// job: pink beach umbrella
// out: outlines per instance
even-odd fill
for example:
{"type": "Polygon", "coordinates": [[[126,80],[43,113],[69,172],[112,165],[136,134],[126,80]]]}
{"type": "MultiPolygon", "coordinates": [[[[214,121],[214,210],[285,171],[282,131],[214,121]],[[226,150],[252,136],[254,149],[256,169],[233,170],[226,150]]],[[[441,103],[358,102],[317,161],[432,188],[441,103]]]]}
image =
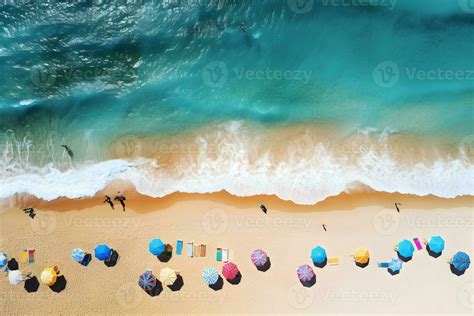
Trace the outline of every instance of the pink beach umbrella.
{"type": "Polygon", "coordinates": [[[256,267],[261,267],[265,265],[267,263],[268,259],[266,252],[261,249],[256,249],[251,255],[251,259],[253,263],[256,267]]]}
{"type": "Polygon", "coordinates": [[[239,270],[237,266],[233,263],[232,262],[228,262],[223,266],[222,271],[223,276],[228,280],[231,280],[235,279],[239,272],[239,270]]]}
{"type": "Polygon", "coordinates": [[[308,282],[312,280],[314,278],[315,274],[312,268],[308,265],[302,265],[297,268],[297,274],[300,281],[304,282],[308,282]]]}

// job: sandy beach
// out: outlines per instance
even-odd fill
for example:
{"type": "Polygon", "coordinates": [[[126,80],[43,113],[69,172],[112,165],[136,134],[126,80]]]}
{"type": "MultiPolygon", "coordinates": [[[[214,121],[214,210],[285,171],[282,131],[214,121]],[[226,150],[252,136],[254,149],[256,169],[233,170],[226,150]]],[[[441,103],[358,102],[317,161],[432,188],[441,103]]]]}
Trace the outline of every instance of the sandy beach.
{"type": "Polygon", "coordinates": [[[34,221],[17,209],[5,207],[0,215],[1,227],[0,248],[10,256],[19,257],[20,249],[36,248],[36,262],[32,265],[20,264],[20,270],[39,276],[43,268],[58,265],[69,283],[63,292],[55,293],[42,284],[36,293],[28,294],[21,285],[12,287],[6,278],[0,278],[2,312],[9,315],[42,314],[257,314],[355,313],[416,314],[425,313],[456,314],[472,314],[474,306],[472,299],[474,276],[472,267],[462,276],[452,275],[447,262],[455,252],[461,250],[473,255],[473,197],[446,199],[385,194],[343,195],[314,206],[299,206],[267,196],[240,198],[224,193],[205,195],[176,194],[163,199],[143,198],[129,193],[127,212],[112,210],[100,201],[101,197],[85,200],[60,200],[47,203],[36,201],[38,214],[34,221]],[[377,267],[377,263],[395,258],[394,245],[405,238],[428,238],[433,235],[441,235],[446,241],[446,248],[441,257],[434,259],[424,250],[415,252],[413,259],[404,265],[399,275],[391,276],[386,270],[377,267]],[[231,261],[237,264],[243,277],[239,285],[233,285],[225,281],[221,291],[213,291],[202,282],[200,274],[205,267],[214,267],[220,272],[223,263],[215,260],[216,247],[229,247],[231,261]],[[185,283],[180,291],[174,292],[165,287],[160,296],[150,297],[137,285],[138,276],[148,267],[157,275],[163,266],[179,270],[185,283]],[[156,236],[175,247],[177,239],[207,244],[207,257],[191,258],[173,253],[171,260],[164,264],[148,252],[148,242],[156,236]],[[329,257],[340,257],[340,265],[315,268],[317,283],[311,288],[303,287],[296,278],[297,265],[311,264],[310,251],[316,244],[325,247],[329,257]],[[87,268],[71,260],[71,250],[77,246],[91,253],[98,243],[106,243],[121,255],[118,264],[110,269],[94,258],[87,268]],[[271,268],[265,272],[257,271],[250,260],[250,253],[257,248],[265,249],[271,260],[271,268]],[[362,245],[369,249],[371,257],[369,266],[363,269],[356,267],[351,256],[354,250],[362,245]],[[267,216],[258,209],[258,201],[265,202],[269,210],[267,216]],[[393,208],[393,200],[402,203],[400,214],[393,208]]]}

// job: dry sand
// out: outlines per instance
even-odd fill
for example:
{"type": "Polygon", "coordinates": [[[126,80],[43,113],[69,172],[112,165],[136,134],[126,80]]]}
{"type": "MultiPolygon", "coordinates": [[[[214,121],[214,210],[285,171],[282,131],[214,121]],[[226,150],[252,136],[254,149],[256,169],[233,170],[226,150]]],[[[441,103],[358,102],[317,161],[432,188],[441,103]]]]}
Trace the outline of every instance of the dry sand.
{"type": "Polygon", "coordinates": [[[473,257],[474,229],[473,197],[465,197],[452,200],[383,194],[351,196],[344,195],[314,206],[298,206],[269,197],[237,198],[224,193],[209,195],[174,195],[164,199],[151,199],[129,194],[129,209],[113,211],[98,198],[78,201],[36,202],[38,214],[34,221],[17,209],[4,208],[1,214],[0,250],[18,258],[20,249],[36,248],[36,261],[33,265],[21,264],[20,269],[38,276],[43,268],[58,265],[68,282],[66,289],[58,295],[42,284],[37,293],[27,294],[22,285],[11,286],[6,277],[0,279],[0,299],[2,314],[14,315],[39,314],[192,314],[266,313],[270,314],[339,313],[378,313],[403,314],[412,313],[473,314],[474,266],[461,276],[452,275],[447,262],[456,251],[463,250],[473,257]],[[441,257],[434,259],[424,251],[415,251],[413,260],[405,264],[400,274],[392,277],[385,269],[377,268],[377,262],[396,257],[393,246],[404,238],[426,238],[440,234],[446,241],[446,249],[441,257]],[[209,266],[220,270],[223,264],[215,260],[215,247],[228,247],[231,252],[231,260],[238,265],[242,274],[241,284],[232,285],[225,281],[223,289],[217,292],[209,289],[200,278],[201,270],[209,266]],[[152,298],[138,287],[137,278],[148,267],[157,275],[160,268],[167,266],[179,270],[185,281],[181,291],[173,292],[166,287],[160,295],[152,298]],[[175,247],[177,239],[207,244],[207,257],[191,258],[174,254],[169,263],[162,263],[148,252],[148,242],[157,236],[175,247]],[[325,247],[329,257],[340,257],[341,265],[315,269],[318,282],[311,288],[302,287],[296,276],[296,266],[311,263],[310,250],[317,245],[325,247]],[[120,260],[115,267],[109,268],[94,258],[87,268],[77,264],[69,256],[75,246],[91,252],[98,243],[106,243],[120,253],[120,260]],[[271,258],[272,267],[266,272],[257,271],[250,261],[250,253],[257,248],[265,249],[271,258]],[[361,244],[370,250],[371,258],[369,266],[364,269],[355,266],[350,255],[361,244]],[[265,216],[258,208],[258,201],[265,201],[269,211],[265,216]],[[393,205],[394,200],[402,203],[401,212],[397,214],[393,205]],[[323,223],[328,227],[326,233],[322,227],[323,223]]]}

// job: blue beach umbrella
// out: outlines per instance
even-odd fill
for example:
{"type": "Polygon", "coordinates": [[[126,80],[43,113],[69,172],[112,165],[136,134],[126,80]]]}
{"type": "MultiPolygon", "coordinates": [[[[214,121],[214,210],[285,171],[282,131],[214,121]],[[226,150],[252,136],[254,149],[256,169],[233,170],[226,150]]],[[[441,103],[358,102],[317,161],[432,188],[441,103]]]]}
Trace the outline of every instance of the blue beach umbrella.
{"type": "Polygon", "coordinates": [[[109,258],[111,254],[112,249],[106,245],[105,244],[101,244],[96,247],[94,251],[95,257],[99,260],[103,261],[109,258]]]}
{"type": "Polygon", "coordinates": [[[153,275],[151,271],[147,271],[140,275],[139,280],[139,286],[143,289],[147,291],[151,291],[157,284],[157,280],[155,276],[153,275]]]}
{"type": "Polygon", "coordinates": [[[398,244],[398,254],[402,257],[407,258],[411,258],[413,255],[414,251],[414,247],[413,245],[410,241],[405,239],[398,244]]]}
{"type": "Polygon", "coordinates": [[[203,270],[202,274],[202,278],[204,282],[208,285],[212,285],[216,283],[218,281],[219,277],[219,275],[217,271],[213,268],[207,268],[203,270]]]}
{"type": "Polygon", "coordinates": [[[158,256],[162,254],[165,250],[165,244],[160,240],[162,239],[153,239],[149,244],[149,250],[154,256],[158,256]]]}
{"type": "Polygon", "coordinates": [[[399,259],[393,259],[389,262],[388,267],[388,272],[392,274],[398,274],[400,271],[402,267],[402,261],[399,259]]]}
{"type": "Polygon", "coordinates": [[[327,257],[325,249],[319,246],[316,247],[311,250],[311,257],[312,261],[316,264],[320,264],[324,263],[327,259],[327,257]]]}
{"type": "Polygon", "coordinates": [[[430,251],[437,254],[441,253],[444,249],[445,246],[445,242],[442,237],[438,236],[432,236],[428,244],[430,251]]]}
{"type": "Polygon", "coordinates": [[[457,252],[453,257],[451,261],[451,263],[457,271],[464,271],[468,269],[470,265],[470,257],[464,252],[457,252]]]}
{"type": "Polygon", "coordinates": [[[78,248],[76,248],[72,250],[72,255],[71,255],[73,260],[80,263],[83,259],[84,259],[85,255],[82,249],[78,248]]]}
{"type": "Polygon", "coordinates": [[[8,261],[7,256],[5,253],[0,253],[0,268],[2,268],[7,265],[8,261]]]}

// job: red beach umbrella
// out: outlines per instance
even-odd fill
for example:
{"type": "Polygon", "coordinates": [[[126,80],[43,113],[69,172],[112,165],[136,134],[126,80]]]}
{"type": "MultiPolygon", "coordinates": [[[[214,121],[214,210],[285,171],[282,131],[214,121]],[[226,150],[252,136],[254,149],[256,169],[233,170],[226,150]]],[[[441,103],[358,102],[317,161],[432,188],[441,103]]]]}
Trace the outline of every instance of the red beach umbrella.
{"type": "Polygon", "coordinates": [[[233,263],[232,262],[228,262],[223,266],[222,271],[223,276],[228,280],[232,280],[238,275],[239,271],[238,267],[233,263]]]}

